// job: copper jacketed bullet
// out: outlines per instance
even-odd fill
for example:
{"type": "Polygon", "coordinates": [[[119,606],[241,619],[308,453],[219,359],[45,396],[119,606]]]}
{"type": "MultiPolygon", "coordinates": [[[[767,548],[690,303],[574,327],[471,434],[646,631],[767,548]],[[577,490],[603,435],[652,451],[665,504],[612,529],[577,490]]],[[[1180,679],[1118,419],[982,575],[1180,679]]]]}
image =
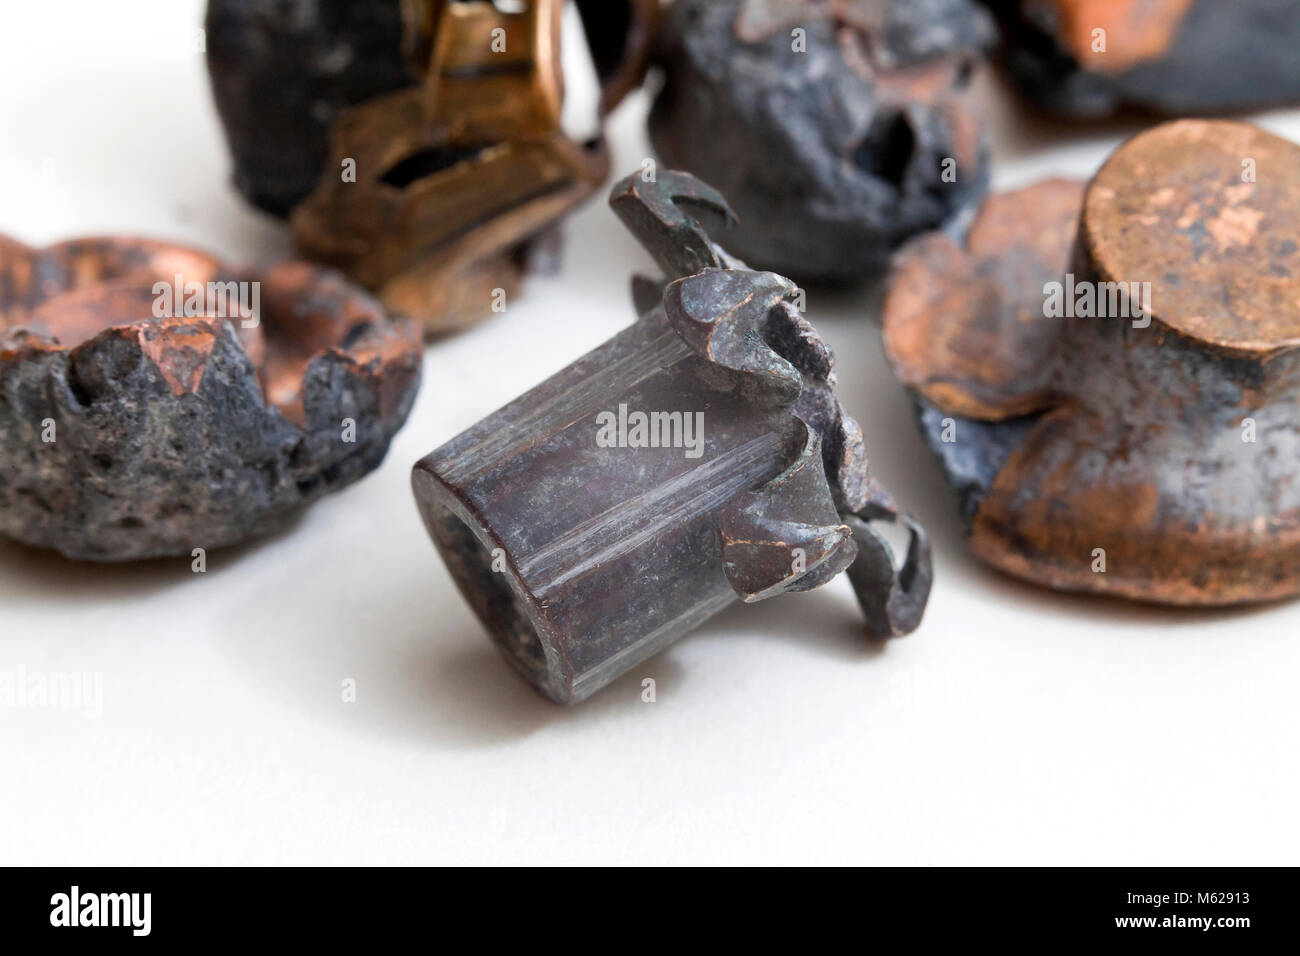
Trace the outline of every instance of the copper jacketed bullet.
{"type": "Polygon", "coordinates": [[[193,554],[265,535],[282,527],[313,500],[377,468],[410,409],[420,380],[421,339],[415,323],[390,319],[376,300],[338,274],[302,263],[283,263],[263,273],[237,273],[205,253],[168,243],[119,237],[78,239],[39,250],[0,236],[0,534],[81,559],[110,561],[193,554]]]}
{"type": "Polygon", "coordinates": [[[561,126],[564,80],[560,51],[565,0],[525,0],[513,5],[485,0],[326,0],[308,5],[238,0],[211,0],[207,20],[209,63],[217,102],[236,162],[236,183],[254,202],[290,219],[302,255],[342,270],[370,289],[391,309],[422,320],[430,333],[451,332],[490,314],[498,289],[513,297],[530,258],[549,246],[552,226],[596,191],[609,174],[609,154],[598,122],[641,80],[658,16],[658,0],[585,0],[577,3],[602,88],[592,139],[579,141],[561,126]]]}
{"type": "Polygon", "coordinates": [[[549,698],[566,703],[582,699],[690,631],[729,604],[815,588],[847,569],[874,635],[908,633],[920,620],[930,586],[929,548],[923,532],[868,476],[860,431],[835,398],[831,353],[793,304],[796,288],[784,276],[750,271],[710,241],[702,223],[716,227],[733,218],[722,197],[686,174],[661,172],[653,183],[634,176],[614,187],[613,208],[653,254],[666,277],[636,283],[640,318],[634,325],[421,460],[412,478],[424,522],[466,599],[517,669],[549,698]],[[898,571],[887,543],[869,523],[901,520],[911,532],[909,550],[898,571]]]}
{"type": "Polygon", "coordinates": [[[1054,181],[989,200],[961,245],[942,235],[921,238],[899,253],[885,308],[885,344],[898,375],[917,395],[923,432],[961,495],[972,550],[995,567],[1039,584],[1172,604],[1233,604],[1282,598],[1300,592],[1300,485],[1294,481],[1300,396],[1300,147],[1245,123],[1187,120],[1156,127],[1119,148],[1088,185],[1054,181]]]}

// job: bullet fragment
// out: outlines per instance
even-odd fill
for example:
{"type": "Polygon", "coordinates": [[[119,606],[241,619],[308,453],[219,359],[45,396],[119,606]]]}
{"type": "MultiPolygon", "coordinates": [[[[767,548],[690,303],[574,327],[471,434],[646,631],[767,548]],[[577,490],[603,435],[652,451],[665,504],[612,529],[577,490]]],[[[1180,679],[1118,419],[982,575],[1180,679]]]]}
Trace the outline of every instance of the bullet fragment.
{"type": "MultiPolygon", "coordinates": [[[[208,63],[218,108],[235,158],[235,183],[252,201],[290,220],[302,255],[343,271],[375,293],[389,309],[421,320],[431,335],[456,331],[500,309],[519,290],[526,265],[552,246],[554,224],[597,190],[609,173],[608,149],[602,135],[580,143],[560,124],[565,82],[559,54],[564,0],[530,0],[517,4],[436,0],[329,0],[305,5],[274,0],[210,0],[207,17],[208,63]]],[[[602,86],[598,121],[641,81],[658,17],[658,0],[585,0],[577,2],[602,86]]]]}
{"type": "Polygon", "coordinates": [[[926,534],[869,477],[859,428],[834,398],[833,355],[792,303],[796,287],[781,275],[751,271],[712,242],[707,231],[735,218],[721,195],[687,174],[661,170],[653,182],[633,176],[614,187],[610,204],[665,270],[662,280],[639,279],[637,296],[646,307],[636,324],[424,458],[413,471],[413,486],[426,526],[465,598],[515,667],[546,696],[563,703],[580,701],[730,605],[816,588],[847,569],[874,636],[908,633],[919,624],[932,581],[926,534]],[[911,541],[899,569],[873,521],[902,521],[911,541]]]}
{"type": "Polygon", "coordinates": [[[960,246],[944,236],[921,237],[898,253],[884,308],[884,344],[897,373],[916,396],[923,433],[959,494],[973,552],[1000,570],[1046,586],[1179,605],[1228,605],[1272,600],[1300,593],[1300,489],[1293,480],[1300,376],[1300,147],[1245,123],[1187,120],[1161,125],[1118,148],[1087,187],[1057,180],[988,200],[960,246]]]}
{"type": "Polygon", "coordinates": [[[980,200],[987,186],[987,147],[967,91],[995,37],[986,12],[967,0],[677,0],[667,18],[662,45],[664,84],[649,119],[655,149],[668,165],[690,171],[716,185],[736,207],[741,222],[718,239],[755,266],[774,269],[801,281],[859,282],[883,273],[892,250],[913,234],[940,227],[980,200]]]}
{"type": "Polygon", "coordinates": [[[284,263],[262,274],[237,273],[201,251],[159,242],[116,237],[73,240],[39,250],[0,236],[0,534],[82,560],[120,561],[204,552],[267,534],[287,524],[308,503],[367,474],[379,464],[411,406],[420,378],[421,340],[415,323],[390,320],[376,301],[334,273],[301,263],[284,263]]]}

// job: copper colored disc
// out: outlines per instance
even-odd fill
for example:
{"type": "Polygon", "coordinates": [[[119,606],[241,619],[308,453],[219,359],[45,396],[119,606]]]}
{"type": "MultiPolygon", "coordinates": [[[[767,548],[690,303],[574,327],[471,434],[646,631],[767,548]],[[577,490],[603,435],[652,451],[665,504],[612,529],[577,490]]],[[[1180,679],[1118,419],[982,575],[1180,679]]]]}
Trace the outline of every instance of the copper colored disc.
{"type": "Polygon", "coordinates": [[[1081,238],[1102,281],[1150,283],[1154,322],[1207,345],[1240,352],[1265,353],[1300,344],[1300,147],[1255,127],[1236,122],[1187,120],[1162,125],[1138,136],[1115,152],[1090,185],[1085,200],[1081,238]]]}

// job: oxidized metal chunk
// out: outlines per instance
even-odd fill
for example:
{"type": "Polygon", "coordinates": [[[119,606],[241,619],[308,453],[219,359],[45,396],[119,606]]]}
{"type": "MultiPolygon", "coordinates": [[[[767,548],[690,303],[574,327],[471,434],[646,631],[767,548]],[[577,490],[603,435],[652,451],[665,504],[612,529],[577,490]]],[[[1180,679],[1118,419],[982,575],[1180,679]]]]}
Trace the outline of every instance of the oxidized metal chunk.
{"type": "Polygon", "coordinates": [[[815,588],[847,569],[874,635],[909,633],[920,621],[932,580],[925,533],[869,477],[859,429],[835,399],[832,353],[791,303],[795,285],[777,274],[751,271],[710,241],[701,223],[717,226],[733,218],[722,196],[687,174],[660,172],[655,183],[634,176],[616,185],[610,203],[664,269],[665,280],[637,279],[635,291],[641,317],[634,325],[426,457],[413,470],[413,486],[426,526],[467,601],[518,670],[548,697],[563,703],[579,701],[688,632],[729,604],[815,588]],[[875,520],[902,521],[911,533],[908,554],[899,571],[883,538],[870,525],[875,520]]]}
{"type": "Polygon", "coordinates": [[[991,0],[984,0],[1001,22],[1010,74],[1026,95],[1053,110],[1071,116],[1100,116],[1110,114],[1125,104],[1170,115],[1246,110],[1300,102],[1300,21],[1294,0],[991,0]]]}
{"type": "Polygon", "coordinates": [[[739,210],[741,226],[724,234],[726,245],[754,264],[805,280],[859,281],[883,270],[895,246],[915,233],[937,228],[980,199],[987,186],[987,150],[966,91],[994,34],[986,12],[966,0],[677,0],[666,21],[664,42],[665,84],[650,117],[650,133],[655,148],[669,165],[690,171],[715,184],[739,210]]]}
{"type": "Polygon", "coordinates": [[[378,465],[409,410],[420,380],[421,336],[414,322],[389,320],[378,303],[334,273],[302,263],[283,263],[260,276],[233,272],[209,255],[181,246],[130,238],[81,238],[39,250],[0,236],[0,535],[85,560],[118,561],[205,551],[271,533],[320,495],[359,479],[378,465]]]}
{"type": "Polygon", "coordinates": [[[1188,120],[1159,126],[1118,149],[1088,186],[1056,180],[988,200],[961,246],[941,234],[919,238],[899,252],[885,305],[885,346],[896,371],[917,396],[922,430],[961,497],[973,552],[1002,571],[1048,586],[1182,605],[1226,605],[1276,599],[1300,593],[1300,484],[1294,480],[1300,435],[1300,147],[1245,124],[1188,120]]]}
{"type": "MultiPolygon", "coordinates": [[[[485,0],[375,0],[363,4],[330,0],[308,5],[277,0],[211,0],[207,18],[209,61],[217,102],[235,156],[237,185],[250,199],[280,215],[291,215],[295,239],[306,257],[339,268],[369,287],[389,308],[421,319],[433,334],[455,330],[488,314],[502,289],[508,296],[518,289],[530,248],[562,216],[593,193],[609,174],[609,156],[603,137],[578,143],[561,128],[563,80],[559,51],[564,0],[525,0],[515,9],[485,0]]],[[[602,117],[641,79],[658,10],[657,0],[578,1],[603,87],[602,117]]]]}

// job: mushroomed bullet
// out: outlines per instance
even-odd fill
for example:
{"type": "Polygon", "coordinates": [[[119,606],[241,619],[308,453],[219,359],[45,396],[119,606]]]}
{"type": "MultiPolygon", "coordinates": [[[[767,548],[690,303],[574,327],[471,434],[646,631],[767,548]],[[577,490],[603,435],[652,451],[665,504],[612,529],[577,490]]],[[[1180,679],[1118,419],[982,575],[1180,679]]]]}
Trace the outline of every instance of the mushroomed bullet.
{"type": "Polygon", "coordinates": [[[632,176],[615,187],[610,203],[665,270],[664,281],[637,280],[640,318],[634,325],[427,456],[413,470],[413,487],[427,528],[466,599],[515,667],[544,694],[562,703],[579,701],[730,605],[818,587],[847,569],[874,635],[908,633],[919,623],[930,588],[929,548],[923,532],[869,477],[859,429],[835,399],[831,352],[791,303],[796,287],[781,275],[750,271],[711,242],[701,223],[718,226],[732,217],[722,197],[686,174],[660,171],[654,183],[632,176]],[[910,547],[900,570],[871,521],[902,521],[910,531],[910,547]]]}
{"type": "MultiPolygon", "coordinates": [[[[210,0],[207,19],[208,61],[218,108],[234,152],[236,185],[254,202],[290,219],[302,255],[343,271],[373,291],[389,309],[420,319],[431,334],[457,330],[491,313],[498,289],[513,296],[536,249],[549,247],[553,225],[598,189],[609,173],[609,153],[602,135],[580,143],[561,126],[564,80],[560,52],[564,0],[527,0],[514,6],[484,0],[322,0],[311,5],[272,0],[210,0]]],[[[603,117],[641,80],[658,15],[658,0],[583,0],[577,2],[603,89],[598,112],[603,117]]]]}
{"type": "Polygon", "coordinates": [[[236,273],[204,253],[176,245],[126,238],[79,239],[39,250],[0,236],[0,535],[82,559],[112,561],[192,554],[265,535],[283,526],[309,502],[377,468],[410,408],[420,380],[421,339],[415,323],[390,320],[375,300],[336,274],[301,263],[283,263],[262,275],[236,273]]]}
{"type": "Polygon", "coordinates": [[[718,237],[754,266],[774,269],[799,281],[859,282],[880,274],[896,246],[915,233],[938,228],[980,199],[987,185],[987,150],[967,90],[994,38],[991,22],[982,8],[963,0],[677,0],[666,21],[663,44],[664,86],[649,117],[654,148],[669,166],[690,171],[716,185],[738,211],[741,223],[718,237]]]}
{"type": "Polygon", "coordinates": [[[1118,148],[1087,187],[1058,180],[989,200],[960,247],[944,236],[921,237],[898,254],[885,307],[885,345],[895,369],[917,396],[923,433],[960,494],[973,552],[1001,570],[1043,585],[1183,605],[1225,605],[1277,599],[1300,593],[1300,486],[1293,480],[1300,451],[1295,425],[1300,418],[1300,147],[1244,123],[1188,120],[1158,126],[1118,148]]]}

